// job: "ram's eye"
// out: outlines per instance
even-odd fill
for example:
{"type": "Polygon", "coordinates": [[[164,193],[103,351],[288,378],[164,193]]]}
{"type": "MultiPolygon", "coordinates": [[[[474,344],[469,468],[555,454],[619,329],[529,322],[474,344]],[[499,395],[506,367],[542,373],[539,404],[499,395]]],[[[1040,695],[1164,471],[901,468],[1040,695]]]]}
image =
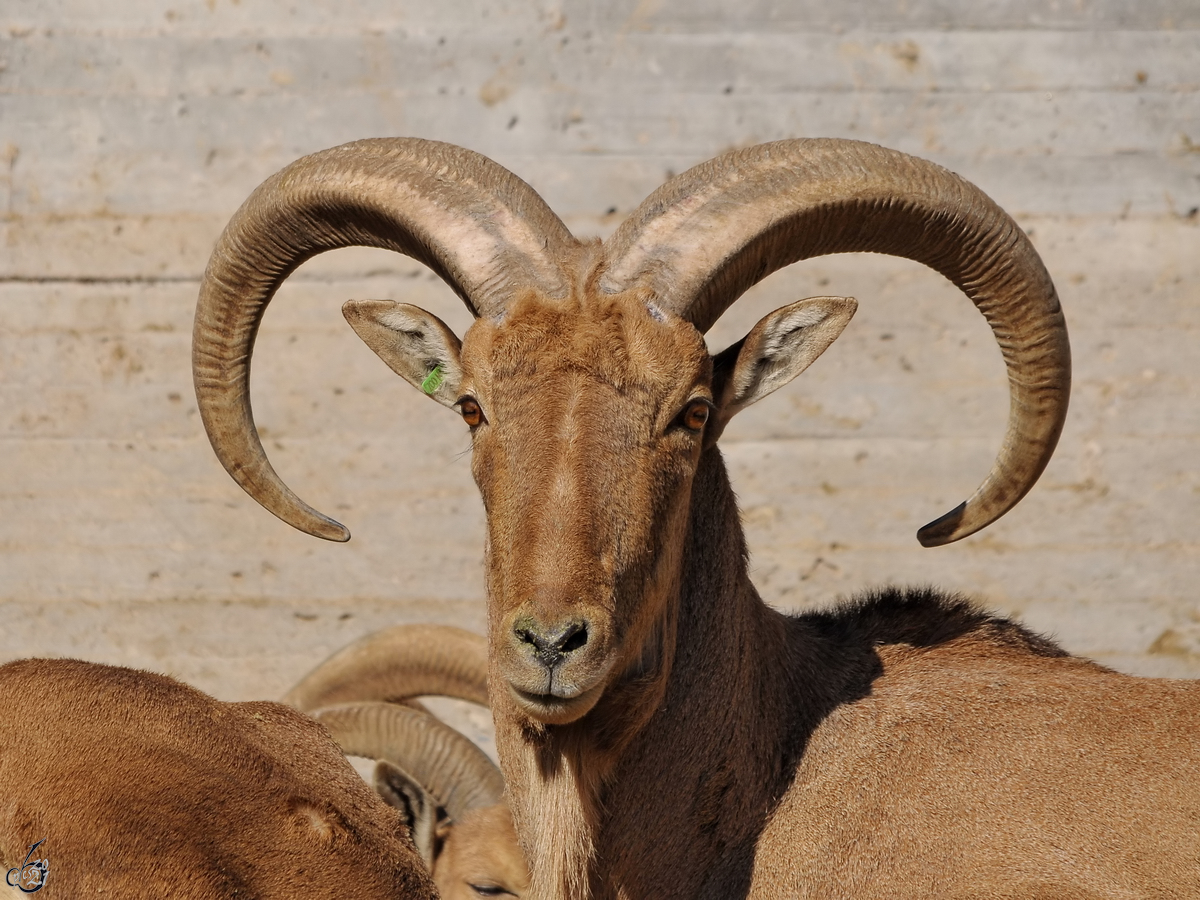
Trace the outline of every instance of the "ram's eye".
{"type": "Polygon", "coordinates": [[[473,429],[481,424],[484,420],[483,412],[477,401],[469,397],[465,397],[458,402],[459,410],[462,417],[466,424],[473,429]]]}
{"type": "Polygon", "coordinates": [[[478,895],[491,897],[498,896],[516,896],[501,886],[467,883],[478,895]]]}
{"type": "Polygon", "coordinates": [[[686,428],[694,432],[699,432],[709,419],[711,408],[705,400],[693,400],[685,409],[679,421],[686,428]]]}

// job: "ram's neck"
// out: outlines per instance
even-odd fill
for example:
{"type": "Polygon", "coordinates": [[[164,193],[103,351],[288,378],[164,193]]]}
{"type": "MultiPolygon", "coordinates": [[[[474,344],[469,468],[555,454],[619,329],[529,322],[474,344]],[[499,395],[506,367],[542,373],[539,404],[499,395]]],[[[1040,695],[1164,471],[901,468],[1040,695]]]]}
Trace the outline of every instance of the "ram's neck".
{"type": "Polygon", "coordinates": [[[660,897],[666,884],[673,895],[694,897],[703,889],[719,896],[750,870],[726,859],[744,859],[768,809],[786,787],[791,741],[782,722],[795,721],[790,709],[796,694],[776,676],[787,668],[786,620],[763,604],[748,581],[744,538],[735,501],[719,451],[706,450],[693,486],[689,527],[680,581],[661,628],[668,673],[654,688],[616,692],[576,725],[532,733],[509,724],[514,720],[496,707],[497,736],[518,829],[530,863],[532,899],[541,900],[660,897]],[[641,724],[634,734],[626,727],[631,721],[641,724]]]}
{"type": "Polygon", "coordinates": [[[705,454],[693,488],[690,528],[680,591],[674,665],[664,700],[614,769],[602,798],[607,817],[597,841],[597,883],[606,886],[599,896],[638,898],[660,897],[737,896],[748,882],[754,843],[766,815],[786,787],[792,767],[793,741],[786,724],[793,721],[797,692],[780,674],[789,671],[788,620],[762,603],[748,578],[745,542],[736,503],[720,454],[714,449],[705,454]]]}

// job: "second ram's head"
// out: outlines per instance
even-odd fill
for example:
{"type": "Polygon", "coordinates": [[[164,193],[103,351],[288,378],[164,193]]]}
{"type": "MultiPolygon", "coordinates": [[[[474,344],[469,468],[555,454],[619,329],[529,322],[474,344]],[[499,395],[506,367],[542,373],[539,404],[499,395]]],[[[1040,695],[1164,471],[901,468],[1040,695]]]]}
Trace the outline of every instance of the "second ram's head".
{"type": "Polygon", "coordinates": [[[427,711],[416,697],[443,696],[486,706],[488,702],[486,644],[479,636],[448,626],[414,625],[398,626],[373,634],[346,647],[318,666],[288,693],[284,700],[322,722],[347,755],[375,760],[372,778],[376,791],[402,814],[443,900],[472,900],[479,897],[523,897],[530,875],[517,840],[499,769],[474,743],[427,711]]]}

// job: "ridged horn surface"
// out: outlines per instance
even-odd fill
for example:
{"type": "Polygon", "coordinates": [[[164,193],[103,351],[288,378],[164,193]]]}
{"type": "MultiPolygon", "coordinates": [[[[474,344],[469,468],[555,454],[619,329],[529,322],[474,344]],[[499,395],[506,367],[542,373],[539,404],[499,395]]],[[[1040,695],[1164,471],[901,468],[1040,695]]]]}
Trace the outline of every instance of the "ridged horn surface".
{"type": "Polygon", "coordinates": [[[578,243],[532,188],[497,163],[464,148],[432,141],[396,138],[358,141],[301,158],[264,182],[234,215],[215,247],[201,285],[193,332],[193,375],[201,416],[216,454],[230,475],[265,508],[300,530],[329,540],[346,541],[350,533],[340,524],[313,509],[288,489],[270,464],[256,430],[249,397],[249,372],[254,340],[265,309],[281,283],[297,266],[318,253],[351,245],[390,249],[425,263],[451,286],[475,315],[499,315],[517,292],[532,288],[550,296],[564,296],[569,284],[557,262],[578,243]]]}
{"type": "Polygon", "coordinates": [[[303,711],[354,701],[384,701],[397,702],[424,695],[448,696],[487,706],[487,641],[483,637],[452,626],[420,624],[395,626],[365,636],[341,649],[316,667],[289,691],[282,701],[303,711]]]}
{"type": "Polygon", "coordinates": [[[870,144],[841,140],[793,140],[761,145],[725,154],[681,174],[657,189],[605,243],[608,266],[600,287],[613,293],[635,287],[650,287],[660,305],[706,331],[745,290],[774,271],[799,260],[833,253],[876,252],[912,259],[933,268],[959,287],[985,316],[1002,351],[1009,377],[1010,409],[1006,436],[992,469],[970,500],[917,532],[922,545],[935,546],[963,538],[1002,516],[1028,492],[1048,463],[1064,424],[1070,388],[1070,353],[1065,324],[1056,291],[1042,261],[1019,226],[978,188],[935,164],[870,144]]]}
{"type": "Polygon", "coordinates": [[[500,803],[505,786],[500,771],[484,753],[463,735],[429,714],[403,706],[384,702],[363,702],[333,705],[312,711],[310,715],[326,727],[345,754],[387,760],[400,767],[438,799],[452,819],[458,819],[470,809],[500,803]]]}

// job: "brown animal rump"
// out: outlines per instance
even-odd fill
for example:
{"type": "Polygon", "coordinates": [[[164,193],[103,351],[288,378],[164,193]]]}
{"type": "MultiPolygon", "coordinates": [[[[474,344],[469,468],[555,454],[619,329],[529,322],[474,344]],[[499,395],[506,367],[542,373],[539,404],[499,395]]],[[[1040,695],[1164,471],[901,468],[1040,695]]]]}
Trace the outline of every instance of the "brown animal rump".
{"type": "Polygon", "coordinates": [[[341,900],[425,900],[434,896],[433,886],[395,811],[382,802],[354,771],[323,728],[291,708],[271,702],[223,703],[163,675],[72,660],[30,659],[0,665],[0,853],[5,871],[21,865],[30,844],[44,839],[38,853],[50,858],[45,887],[35,897],[66,900],[100,897],[194,900],[327,898],[341,900]]]}

